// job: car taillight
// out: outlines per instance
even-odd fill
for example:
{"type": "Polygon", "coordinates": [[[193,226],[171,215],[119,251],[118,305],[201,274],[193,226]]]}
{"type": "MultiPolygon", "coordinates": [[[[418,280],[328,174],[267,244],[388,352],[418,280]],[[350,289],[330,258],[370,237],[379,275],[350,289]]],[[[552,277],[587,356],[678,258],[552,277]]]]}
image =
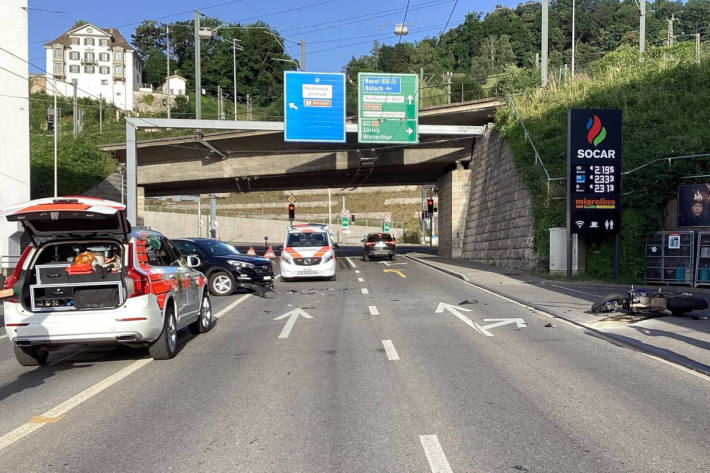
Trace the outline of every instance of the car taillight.
{"type": "Polygon", "coordinates": [[[364,244],[367,246],[374,246],[375,244],[375,242],[373,242],[369,241],[364,244]]]}
{"type": "MultiPolygon", "coordinates": [[[[20,258],[11,275],[5,279],[3,289],[13,289],[13,287],[18,280],[21,273],[23,264],[32,248],[33,247],[29,245],[25,247],[25,248],[20,258]]],[[[8,300],[8,302],[16,303],[17,299],[13,298],[8,300]]]]}
{"type": "Polygon", "coordinates": [[[134,261],[134,257],[133,253],[134,249],[132,244],[129,251],[129,266],[127,272],[128,277],[133,281],[133,290],[129,293],[128,298],[151,294],[151,284],[149,276],[137,269],[133,265],[134,261]]]}
{"type": "Polygon", "coordinates": [[[385,243],[389,246],[393,246],[395,245],[394,241],[390,240],[385,243]]]}

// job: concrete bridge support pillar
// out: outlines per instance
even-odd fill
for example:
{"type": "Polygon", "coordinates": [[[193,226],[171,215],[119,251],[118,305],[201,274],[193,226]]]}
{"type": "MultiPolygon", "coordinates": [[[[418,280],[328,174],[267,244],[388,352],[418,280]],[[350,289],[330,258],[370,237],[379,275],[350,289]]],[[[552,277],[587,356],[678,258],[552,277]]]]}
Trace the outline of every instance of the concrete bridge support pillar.
{"type": "Polygon", "coordinates": [[[140,185],[137,189],[136,209],[137,213],[137,218],[136,222],[139,227],[145,225],[145,188],[140,185]]]}
{"type": "Polygon", "coordinates": [[[438,179],[438,255],[445,257],[461,257],[469,203],[471,169],[456,169],[438,179]]]}

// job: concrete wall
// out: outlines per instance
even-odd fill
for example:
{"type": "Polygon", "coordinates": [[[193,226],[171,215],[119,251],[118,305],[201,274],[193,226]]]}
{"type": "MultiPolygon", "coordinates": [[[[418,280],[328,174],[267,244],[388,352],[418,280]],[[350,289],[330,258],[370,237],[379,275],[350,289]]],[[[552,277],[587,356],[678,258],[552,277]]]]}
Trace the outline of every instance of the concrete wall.
{"type": "MultiPolygon", "coordinates": [[[[0,28],[0,46],[19,57],[0,51],[0,82],[3,92],[0,96],[0,144],[0,185],[3,189],[0,193],[0,209],[16,203],[30,200],[29,108],[28,94],[29,90],[28,67],[28,23],[27,0],[3,0],[3,28],[0,28]]],[[[21,225],[14,223],[9,223],[3,218],[0,222],[0,271],[4,273],[14,266],[20,254],[21,225]]]]}
{"type": "Polygon", "coordinates": [[[461,169],[450,172],[438,181],[438,211],[437,216],[438,222],[439,254],[446,257],[461,257],[466,225],[466,219],[468,212],[471,177],[473,171],[469,169],[461,169]]]}
{"type": "MultiPolygon", "coordinates": [[[[231,242],[263,242],[264,236],[268,236],[270,244],[283,244],[289,224],[287,220],[276,220],[240,217],[218,216],[217,238],[221,240],[231,242]]],[[[151,211],[142,211],[144,225],[160,232],[171,238],[188,237],[198,237],[198,223],[196,214],[185,214],[151,211]]],[[[343,235],[341,225],[332,225],[331,229],[336,241],[343,243],[360,244],[360,240],[368,233],[380,231],[378,227],[369,227],[358,225],[348,227],[351,233],[343,235]]],[[[208,213],[202,213],[201,232],[202,237],[208,236],[209,226],[208,213]]],[[[392,229],[391,233],[399,240],[403,237],[401,229],[392,229]]],[[[295,223],[304,223],[299,221],[295,223]]]]}
{"type": "Polygon", "coordinates": [[[462,257],[476,261],[511,268],[529,268],[535,265],[535,256],[533,248],[533,223],[531,195],[515,168],[511,151],[495,131],[489,128],[483,137],[477,139],[471,164],[471,174],[468,209],[462,251],[462,257]]]}

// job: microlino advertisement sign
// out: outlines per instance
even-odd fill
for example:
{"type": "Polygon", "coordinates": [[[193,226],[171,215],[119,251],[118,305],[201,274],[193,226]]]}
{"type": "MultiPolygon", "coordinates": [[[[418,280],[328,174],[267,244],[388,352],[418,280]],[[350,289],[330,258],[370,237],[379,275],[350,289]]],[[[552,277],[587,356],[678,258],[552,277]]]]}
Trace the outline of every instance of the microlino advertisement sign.
{"type": "Polygon", "coordinates": [[[605,235],[614,235],[619,233],[621,213],[621,132],[622,118],[620,110],[597,109],[569,109],[568,117],[568,228],[571,233],[605,235]]]}

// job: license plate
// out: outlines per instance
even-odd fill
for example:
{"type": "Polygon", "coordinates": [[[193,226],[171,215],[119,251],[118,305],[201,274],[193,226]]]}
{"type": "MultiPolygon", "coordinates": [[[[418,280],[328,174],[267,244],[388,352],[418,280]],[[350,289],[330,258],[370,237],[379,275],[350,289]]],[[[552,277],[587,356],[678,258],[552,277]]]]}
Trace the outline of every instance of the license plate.
{"type": "Polygon", "coordinates": [[[272,279],[272,277],[270,276],[265,276],[264,275],[263,280],[267,281],[272,279]]]}

